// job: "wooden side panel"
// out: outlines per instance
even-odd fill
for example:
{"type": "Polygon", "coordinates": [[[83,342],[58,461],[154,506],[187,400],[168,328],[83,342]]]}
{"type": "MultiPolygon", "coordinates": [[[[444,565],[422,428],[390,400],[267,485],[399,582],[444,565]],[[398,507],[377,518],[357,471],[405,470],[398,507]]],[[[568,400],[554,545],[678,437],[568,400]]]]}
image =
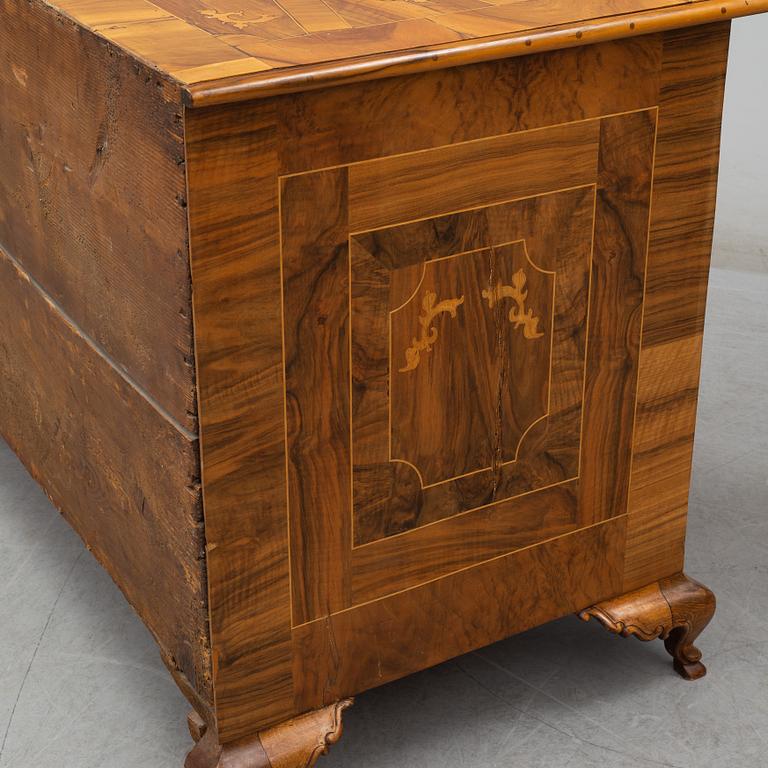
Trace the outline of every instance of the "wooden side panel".
{"type": "Polygon", "coordinates": [[[182,674],[206,701],[211,697],[198,448],[136,391],[31,281],[18,264],[0,250],[0,432],[123,591],[157,640],[168,665],[182,674]]]}
{"type": "Polygon", "coordinates": [[[661,345],[646,348],[641,354],[641,372],[634,441],[633,486],[632,512],[651,514],[683,508],[687,505],[692,453],[692,438],[695,425],[702,343],[702,335],[695,335],[661,345]],[[669,376],[670,367],[674,367],[677,376],[669,376]]]}
{"type": "Polygon", "coordinates": [[[388,228],[352,237],[351,268],[352,439],[355,546],[457,515],[486,508],[578,477],[595,204],[595,169],[582,187],[388,228]]]}
{"type": "Polygon", "coordinates": [[[0,242],[66,311],[73,321],[166,410],[182,427],[195,432],[196,425],[182,129],[178,89],[70,21],[60,17],[38,0],[0,0],[0,242]]]}
{"type": "Polygon", "coordinates": [[[279,722],[293,714],[293,685],[290,654],[290,594],[285,462],[284,387],[277,170],[273,104],[262,102],[237,111],[188,111],[186,129],[190,208],[190,227],[198,372],[211,633],[219,737],[225,742],[252,734],[258,724],[279,722]]]}
{"type": "MultiPolygon", "coordinates": [[[[677,304],[666,295],[679,272],[666,236],[686,247],[686,226],[670,214],[676,205],[696,216],[677,191],[688,182],[674,161],[669,142],[697,141],[697,117],[677,101],[700,98],[711,105],[710,83],[681,63],[695,50],[703,62],[724,52],[698,30],[674,37],[651,36],[623,43],[331,91],[187,113],[187,138],[192,250],[217,714],[220,738],[229,743],[294,714],[409,672],[623,590],[632,580],[662,578],[675,561],[683,534],[681,510],[697,351],[685,342],[698,336],[691,314],[681,335],[666,339],[670,311],[683,313],[692,284],[684,281],[677,304]],[[482,505],[419,518],[398,480],[395,494],[374,478],[378,496],[403,502],[391,527],[356,531],[358,495],[371,494],[356,470],[399,459],[423,467],[428,487],[482,470],[488,454],[438,456],[425,431],[448,435],[431,417],[413,418],[405,388],[390,381],[391,371],[423,378],[419,392],[451,394],[470,390],[439,350],[453,340],[458,361],[480,358],[488,337],[508,339],[508,327],[477,319],[487,308],[467,295],[492,295],[498,277],[514,296],[515,275],[539,262],[541,275],[525,284],[525,302],[579,354],[550,354],[550,372],[568,361],[568,442],[550,456],[563,474],[550,488],[540,467],[533,472],[534,492],[493,508],[504,477],[497,471],[482,505]],[[664,125],[667,163],[654,198],[653,165],[658,126],[664,125]],[[571,276],[545,277],[587,258],[593,266],[571,276]],[[659,94],[662,42],[668,48],[663,99],[659,94]],[[557,211],[556,197],[572,197],[573,217],[557,211]],[[403,407],[389,417],[381,404],[394,394],[403,407]],[[660,495],[661,466],[676,478],[660,495]],[[468,353],[467,329],[484,339],[468,353]],[[677,435],[684,441],[679,453],[663,444],[677,435]],[[675,376],[663,372],[669,355],[675,357],[675,376]],[[408,348],[419,347],[422,362],[409,361],[408,348]],[[483,90],[484,78],[495,71],[500,79],[483,90]],[[530,169],[518,179],[508,168],[530,169]]],[[[544,401],[545,352],[535,358],[529,379],[516,353],[512,368],[530,397],[520,414],[497,397],[497,411],[479,410],[472,437],[488,434],[507,459],[544,401]],[[508,415],[498,436],[490,427],[498,413],[508,415]]],[[[530,439],[531,456],[551,436],[544,427],[530,439]]],[[[515,324],[508,304],[500,319],[515,324]]],[[[710,114],[700,130],[709,142],[710,114]]],[[[723,40],[723,27],[708,35],[723,40]]]]}
{"type": "Polygon", "coordinates": [[[649,247],[639,389],[627,541],[625,589],[630,590],[682,569],[703,326],[715,204],[721,116],[729,38],[729,22],[665,35],[650,243],[649,247]]]}
{"type": "Polygon", "coordinates": [[[281,186],[283,289],[287,381],[286,412],[294,627],[460,571],[483,567],[482,562],[627,512],[641,317],[657,110],[650,109],[609,117],[285,177],[281,186]],[[490,182],[463,185],[456,168],[490,182]],[[567,168],[557,154],[564,146],[575,159],[567,168]],[[348,229],[363,223],[376,229],[352,234],[348,229]]]}
{"type": "Polygon", "coordinates": [[[625,515],[564,537],[490,561],[477,567],[297,628],[294,634],[297,710],[304,711],[387,682],[574,611],[591,603],[594,594],[619,594],[621,587],[625,515]]]}
{"type": "Polygon", "coordinates": [[[355,606],[399,591],[413,588],[430,581],[523,548],[547,538],[555,538],[579,529],[581,524],[578,518],[578,481],[574,480],[534,493],[517,503],[490,505],[472,512],[453,516],[438,524],[431,524],[402,535],[387,538],[352,549],[350,569],[353,573],[352,596],[355,606]]]}

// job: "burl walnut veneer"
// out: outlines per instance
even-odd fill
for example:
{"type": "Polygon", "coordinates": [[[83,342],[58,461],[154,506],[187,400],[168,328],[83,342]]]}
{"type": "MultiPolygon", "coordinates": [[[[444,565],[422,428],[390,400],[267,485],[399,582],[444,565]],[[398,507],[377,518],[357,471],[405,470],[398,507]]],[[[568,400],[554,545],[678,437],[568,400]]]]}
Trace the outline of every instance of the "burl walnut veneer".
{"type": "Polygon", "coordinates": [[[712,592],[681,574],[730,17],[768,10],[768,0],[577,0],[153,0],[0,0],[0,431],[111,575],[157,639],[165,662],[194,708],[188,768],[308,768],[338,737],[349,696],[574,611],[624,635],[664,639],[678,672],[691,680],[705,674],[694,642],[715,609],[712,592]]]}

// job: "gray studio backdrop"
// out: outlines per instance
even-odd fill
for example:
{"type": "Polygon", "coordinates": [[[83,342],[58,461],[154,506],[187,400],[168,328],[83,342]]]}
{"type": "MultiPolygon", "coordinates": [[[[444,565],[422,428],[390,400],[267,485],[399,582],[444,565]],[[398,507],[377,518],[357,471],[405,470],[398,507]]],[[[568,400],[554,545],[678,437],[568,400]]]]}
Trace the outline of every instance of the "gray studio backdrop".
{"type": "Polygon", "coordinates": [[[732,43],[726,95],[713,266],[726,268],[768,272],[768,130],[768,14],[733,22],[732,43]]]}

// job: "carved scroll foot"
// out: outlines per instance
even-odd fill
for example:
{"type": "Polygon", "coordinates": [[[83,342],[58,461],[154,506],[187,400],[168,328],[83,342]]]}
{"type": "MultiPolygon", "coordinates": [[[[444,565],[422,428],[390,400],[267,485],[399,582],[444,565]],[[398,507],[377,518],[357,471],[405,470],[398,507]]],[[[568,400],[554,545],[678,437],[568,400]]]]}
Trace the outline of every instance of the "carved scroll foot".
{"type": "Polygon", "coordinates": [[[715,596],[708,588],[681,573],[622,596],[599,603],[586,609],[578,615],[584,622],[594,617],[610,631],[627,637],[631,635],[645,641],[661,638],[673,659],[674,668],[685,680],[696,680],[706,675],[706,668],[701,662],[701,653],[693,643],[712,618],[715,608],[715,596]]]}
{"type": "Polygon", "coordinates": [[[197,743],[185,760],[185,768],[312,768],[320,756],[327,753],[330,746],[338,741],[342,732],[342,712],[352,704],[352,700],[348,699],[261,731],[255,739],[234,744],[220,745],[214,730],[209,728],[195,712],[189,713],[188,722],[191,735],[197,743]]]}

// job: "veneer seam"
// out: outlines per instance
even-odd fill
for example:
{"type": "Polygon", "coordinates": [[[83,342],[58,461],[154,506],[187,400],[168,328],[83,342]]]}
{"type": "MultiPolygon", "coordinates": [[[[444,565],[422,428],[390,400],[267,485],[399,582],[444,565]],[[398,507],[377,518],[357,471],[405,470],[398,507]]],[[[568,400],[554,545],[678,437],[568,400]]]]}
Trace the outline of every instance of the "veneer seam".
{"type": "Polygon", "coordinates": [[[20,274],[27,280],[52,308],[98,356],[106,362],[114,372],[152,407],[158,414],[184,437],[191,442],[197,441],[199,436],[185,427],[163,407],[157,399],[134,379],[110,357],[106,350],[91,337],[84,330],[46,290],[2,244],[0,244],[0,255],[8,259],[20,274]]]}

